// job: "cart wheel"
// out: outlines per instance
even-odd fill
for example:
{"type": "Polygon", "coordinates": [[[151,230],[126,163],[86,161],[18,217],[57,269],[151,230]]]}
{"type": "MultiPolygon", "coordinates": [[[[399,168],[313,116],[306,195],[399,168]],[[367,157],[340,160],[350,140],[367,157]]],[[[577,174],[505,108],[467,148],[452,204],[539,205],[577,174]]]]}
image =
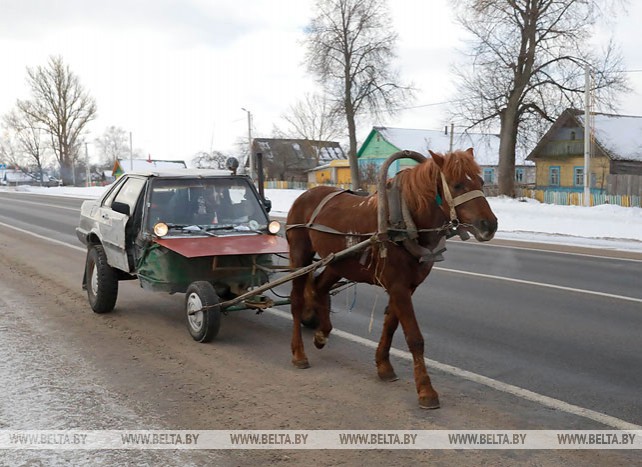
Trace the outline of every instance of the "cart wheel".
{"type": "Polygon", "coordinates": [[[106,313],[110,312],[114,309],[118,293],[118,281],[117,272],[109,265],[102,245],[94,245],[88,251],[86,263],[86,288],[90,305],[92,309],[95,313],[106,313]]]}
{"type": "Polygon", "coordinates": [[[199,310],[204,307],[219,304],[219,298],[216,293],[213,286],[209,282],[203,281],[197,281],[190,284],[186,292],[185,299],[185,305],[187,320],[187,325],[190,333],[194,340],[202,343],[209,342],[216,337],[219,331],[221,318],[220,309],[216,307],[190,314],[193,310],[199,310]]]}

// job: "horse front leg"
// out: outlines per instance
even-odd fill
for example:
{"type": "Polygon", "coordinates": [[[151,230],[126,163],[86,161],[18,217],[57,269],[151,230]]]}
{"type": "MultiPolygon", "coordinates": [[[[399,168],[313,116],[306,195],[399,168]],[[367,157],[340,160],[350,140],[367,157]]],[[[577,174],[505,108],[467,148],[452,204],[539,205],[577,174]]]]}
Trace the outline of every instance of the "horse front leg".
{"type": "Polygon", "coordinates": [[[375,357],[378,375],[381,380],[390,382],[398,380],[398,378],[390,362],[389,353],[393,337],[399,323],[397,316],[392,312],[389,307],[386,307],[382,334],[377,348],[375,357]]]}
{"type": "Polygon", "coordinates": [[[307,278],[304,276],[293,279],[292,284],[292,288],[290,296],[291,304],[291,311],[293,319],[293,330],[291,344],[292,358],[292,362],[294,366],[300,369],[304,369],[310,367],[304,348],[301,331],[301,318],[305,304],[304,291],[307,278]]]}
{"type": "Polygon", "coordinates": [[[431,381],[426,369],[424,357],[424,341],[416,319],[412,302],[410,289],[397,289],[390,292],[389,311],[396,314],[402,327],[409,350],[413,358],[414,376],[418,397],[420,408],[435,409],[440,407],[438,395],[432,386],[431,381]]]}

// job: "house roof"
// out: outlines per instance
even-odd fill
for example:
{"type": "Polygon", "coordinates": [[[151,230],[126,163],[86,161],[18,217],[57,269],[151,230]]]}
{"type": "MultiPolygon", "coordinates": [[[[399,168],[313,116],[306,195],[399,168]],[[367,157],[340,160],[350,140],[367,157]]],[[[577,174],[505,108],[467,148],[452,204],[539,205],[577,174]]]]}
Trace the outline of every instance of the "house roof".
{"type": "MultiPolygon", "coordinates": [[[[450,149],[450,134],[439,130],[411,129],[388,127],[373,127],[371,135],[377,132],[389,143],[400,150],[412,150],[428,156],[428,148],[434,152],[445,153],[450,149]]],[[[457,149],[465,149],[473,147],[476,161],[483,166],[498,166],[499,152],[499,135],[466,132],[462,133],[454,132],[453,137],[453,147],[457,149]]]]}
{"type": "Polygon", "coordinates": [[[349,161],[346,159],[343,159],[339,160],[334,160],[326,164],[318,166],[314,168],[305,171],[307,172],[311,172],[323,170],[329,168],[344,168],[349,167],[349,161]]]}
{"type": "Polygon", "coordinates": [[[8,183],[12,183],[31,182],[35,180],[34,176],[17,169],[5,169],[0,171],[0,180],[3,180],[8,183]]]}
{"type": "MultiPolygon", "coordinates": [[[[595,139],[612,159],[619,160],[629,160],[642,161],[642,116],[628,116],[594,113],[591,122],[595,139]]],[[[580,125],[583,127],[585,122],[585,116],[582,114],[576,117],[580,125]]]]}
{"type": "Polygon", "coordinates": [[[295,154],[301,159],[305,159],[316,160],[317,155],[313,150],[318,150],[319,163],[322,164],[328,163],[334,160],[346,159],[346,155],[338,142],[332,141],[326,141],[299,139],[254,138],[253,144],[264,153],[266,158],[272,158],[272,152],[282,151],[286,148],[290,148],[293,154],[295,154]]]}
{"type": "MultiPolygon", "coordinates": [[[[642,116],[630,116],[599,113],[591,113],[590,117],[595,142],[605,155],[611,159],[617,160],[638,161],[642,162],[642,116]]],[[[585,120],[584,112],[576,109],[567,109],[562,113],[528,156],[528,160],[533,160],[541,150],[554,136],[558,130],[570,120],[579,127],[584,128],[585,120]]]]}
{"type": "Polygon", "coordinates": [[[137,172],[138,173],[147,173],[154,172],[159,170],[167,172],[167,171],[186,170],[186,163],[182,161],[153,160],[151,159],[118,159],[114,164],[112,176],[119,177],[125,173],[137,172]]]}

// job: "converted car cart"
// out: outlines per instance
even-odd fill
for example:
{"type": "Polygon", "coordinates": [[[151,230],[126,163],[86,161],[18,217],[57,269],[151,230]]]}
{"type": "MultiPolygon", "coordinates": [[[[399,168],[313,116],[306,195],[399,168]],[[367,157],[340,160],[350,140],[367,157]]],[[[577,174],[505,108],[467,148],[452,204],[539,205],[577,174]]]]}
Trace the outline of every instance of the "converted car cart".
{"type": "Polygon", "coordinates": [[[97,313],[106,313],[115,309],[119,281],[137,279],[143,289],[173,293],[185,293],[185,308],[188,331],[197,342],[211,341],[219,332],[222,309],[261,309],[275,303],[249,291],[268,282],[273,270],[274,255],[288,253],[287,240],[277,235],[281,224],[268,218],[270,203],[262,198],[249,178],[229,171],[187,170],[168,173],[158,171],[124,174],[100,199],[85,201],[82,206],[79,225],[76,230],[78,238],[88,247],[83,282],[92,310],[97,313]]]}

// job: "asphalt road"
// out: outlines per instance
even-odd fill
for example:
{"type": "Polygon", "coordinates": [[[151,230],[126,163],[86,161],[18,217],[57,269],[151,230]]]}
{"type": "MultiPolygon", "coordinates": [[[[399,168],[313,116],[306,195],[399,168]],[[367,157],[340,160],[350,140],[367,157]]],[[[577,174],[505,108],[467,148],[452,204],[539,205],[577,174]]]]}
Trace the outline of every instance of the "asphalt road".
{"type": "MultiPolygon", "coordinates": [[[[426,341],[425,354],[427,358],[565,402],[642,426],[642,338],[642,254],[620,254],[592,249],[582,250],[556,247],[557,252],[544,245],[511,244],[495,241],[484,245],[471,242],[449,241],[446,261],[439,263],[424,285],[414,295],[416,313],[426,341]]],[[[0,222],[63,242],[80,246],[74,232],[82,200],[4,192],[0,196],[0,222]]],[[[374,287],[360,285],[333,297],[333,323],[335,328],[374,341],[378,340],[386,298],[385,293],[374,287]]],[[[397,349],[407,350],[400,329],[393,344],[397,349]]],[[[279,290],[287,295],[287,286],[279,290]]]]}

